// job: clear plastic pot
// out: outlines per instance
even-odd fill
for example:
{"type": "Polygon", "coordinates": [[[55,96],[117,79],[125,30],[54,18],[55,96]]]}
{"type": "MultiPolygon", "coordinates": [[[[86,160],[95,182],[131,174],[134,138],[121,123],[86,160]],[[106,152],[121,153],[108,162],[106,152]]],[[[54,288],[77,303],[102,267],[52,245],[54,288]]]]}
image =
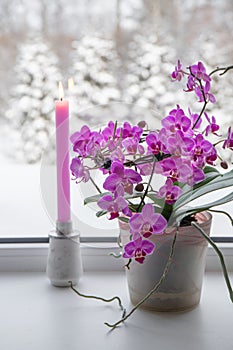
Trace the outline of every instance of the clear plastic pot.
{"type": "MultiPolygon", "coordinates": [[[[173,258],[168,272],[157,292],[153,293],[142,305],[142,307],[152,309],[156,311],[180,312],[191,309],[198,305],[201,294],[208,242],[200,233],[197,229],[191,226],[180,227],[175,245],[173,258]]],[[[158,282],[163,274],[170,252],[176,228],[167,229],[165,233],[161,235],[153,235],[149,238],[155,243],[156,247],[154,253],[146,258],[142,265],[133,260],[130,265],[130,269],[126,271],[127,276],[128,286],[131,302],[135,305],[144,298],[147,293],[151,291],[158,282]]],[[[198,214],[201,228],[209,235],[212,218],[211,214],[206,212],[198,214]]],[[[121,235],[124,242],[130,234],[125,230],[126,226],[120,225],[121,229],[121,235]]]]}

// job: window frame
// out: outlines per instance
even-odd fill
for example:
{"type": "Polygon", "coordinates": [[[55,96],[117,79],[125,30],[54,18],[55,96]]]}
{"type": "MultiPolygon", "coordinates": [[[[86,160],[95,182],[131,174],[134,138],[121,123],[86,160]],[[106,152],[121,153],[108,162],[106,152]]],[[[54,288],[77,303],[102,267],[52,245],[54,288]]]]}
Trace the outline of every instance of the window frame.
{"type": "MultiPolygon", "coordinates": [[[[39,237],[4,237],[0,238],[0,249],[2,244],[38,244],[49,243],[49,237],[41,237],[37,236],[39,237]]],[[[110,237],[112,236],[106,237],[107,236],[102,237],[100,236],[96,237],[92,236],[88,236],[84,237],[80,237],[80,242],[83,243],[117,243],[117,237],[110,237]]],[[[221,236],[211,236],[211,239],[216,243],[225,244],[229,244],[233,243],[233,237],[221,236]]]]}
{"type": "MultiPolygon", "coordinates": [[[[46,271],[47,260],[49,244],[48,242],[26,243],[21,240],[21,243],[3,242],[1,238],[0,243],[0,272],[14,272],[23,271],[27,272],[46,271]]],[[[111,237],[111,242],[102,241],[96,242],[90,241],[90,237],[87,239],[81,239],[81,251],[84,271],[123,271],[125,265],[123,258],[114,258],[111,253],[119,254],[120,250],[116,242],[113,241],[115,237],[111,237]]],[[[219,258],[213,248],[209,245],[207,252],[206,267],[206,271],[217,271],[221,272],[222,270],[219,258]]],[[[221,243],[218,246],[224,256],[225,262],[229,272],[233,272],[233,241],[229,242],[221,243]]],[[[43,242],[45,239],[43,236],[43,242]]]]}
{"type": "MultiPolygon", "coordinates": [[[[26,257],[28,253],[30,255],[33,261],[33,252],[38,248],[38,252],[42,249],[47,249],[49,242],[49,237],[39,237],[41,236],[33,237],[28,236],[22,237],[11,236],[7,237],[0,237],[0,259],[2,256],[2,252],[4,252],[4,257],[7,257],[6,253],[8,252],[10,257],[13,252],[17,252],[22,253],[22,258],[24,252],[26,257]],[[46,248],[40,248],[43,244],[46,248]]],[[[99,237],[91,236],[85,237],[80,237],[81,244],[85,256],[85,245],[90,244],[98,246],[100,243],[112,245],[116,245],[117,237],[105,237],[97,236],[99,237]]],[[[224,255],[226,251],[231,251],[231,255],[233,255],[233,237],[221,236],[213,236],[212,238],[215,243],[219,243],[219,245],[223,247],[224,255]]],[[[208,253],[214,250],[210,247],[208,253]]],[[[98,248],[100,253],[102,248],[98,248]]]]}

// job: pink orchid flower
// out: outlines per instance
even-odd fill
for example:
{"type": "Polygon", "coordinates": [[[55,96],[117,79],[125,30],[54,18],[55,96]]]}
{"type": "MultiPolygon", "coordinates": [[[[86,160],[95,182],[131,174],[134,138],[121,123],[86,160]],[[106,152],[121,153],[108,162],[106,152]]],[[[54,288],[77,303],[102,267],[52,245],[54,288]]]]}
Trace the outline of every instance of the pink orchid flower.
{"type": "Polygon", "coordinates": [[[129,221],[130,231],[133,235],[135,237],[143,236],[147,238],[151,236],[153,234],[162,234],[167,225],[167,222],[165,218],[160,214],[154,212],[154,208],[152,204],[148,203],[149,204],[145,204],[143,208],[141,213],[137,213],[131,217],[129,221]]]}
{"type": "Polygon", "coordinates": [[[90,175],[89,170],[84,167],[83,164],[80,159],[76,157],[77,158],[73,158],[71,163],[70,168],[71,171],[73,176],[75,176],[75,179],[79,179],[80,180],[76,182],[82,182],[80,181],[86,182],[90,179],[90,175]]]}
{"type": "Polygon", "coordinates": [[[173,182],[169,177],[166,181],[165,185],[160,188],[158,194],[157,193],[157,198],[165,198],[165,201],[166,203],[171,205],[175,203],[179,196],[181,195],[182,191],[179,186],[173,185],[173,182]]]}
{"type": "Polygon", "coordinates": [[[133,194],[133,184],[136,184],[142,181],[142,178],[135,170],[131,169],[125,169],[123,164],[118,161],[114,161],[111,166],[111,173],[106,179],[103,185],[104,189],[114,192],[119,184],[122,184],[125,192],[129,194],[133,194]]]}
{"type": "Polygon", "coordinates": [[[135,240],[131,241],[125,245],[124,250],[123,257],[126,258],[135,258],[136,261],[142,264],[144,261],[146,255],[149,255],[153,253],[155,247],[154,243],[148,240],[142,240],[142,238],[140,237],[135,240]]]}
{"type": "Polygon", "coordinates": [[[114,196],[110,195],[104,195],[97,203],[100,208],[109,212],[110,214],[109,220],[119,217],[119,211],[128,216],[131,216],[131,212],[128,207],[127,201],[123,198],[124,194],[124,190],[122,185],[119,185],[114,193],[114,196]]]}

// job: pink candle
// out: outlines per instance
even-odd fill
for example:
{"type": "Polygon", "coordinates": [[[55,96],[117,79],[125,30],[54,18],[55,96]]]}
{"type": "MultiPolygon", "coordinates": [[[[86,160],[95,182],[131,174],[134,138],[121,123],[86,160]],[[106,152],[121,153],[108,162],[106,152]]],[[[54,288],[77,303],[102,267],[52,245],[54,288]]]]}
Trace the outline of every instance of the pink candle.
{"type": "Polygon", "coordinates": [[[69,158],[69,105],[68,101],[62,99],[64,95],[63,88],[61,82],[59,82],[59,96],[60,100],[56,101],[55,102],[56,128],[56,153],[57,175],[57,211],[58,215],[57,220],[59,222],[66,222],[70,221],[70,181],[69,158]]]}

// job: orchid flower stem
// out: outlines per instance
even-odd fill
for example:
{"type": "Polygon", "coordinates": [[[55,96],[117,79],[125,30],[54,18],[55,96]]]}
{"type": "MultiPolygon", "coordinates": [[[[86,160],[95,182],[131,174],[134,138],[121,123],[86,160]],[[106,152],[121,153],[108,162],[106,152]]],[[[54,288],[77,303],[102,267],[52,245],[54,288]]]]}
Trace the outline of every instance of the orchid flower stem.
{"type": "Polygon", "coordinates": [[[137,212],[139,212],[141,207],[144,202],[146,196],[149,190],[151,183],[154,173],[154,170],[156,162],[156,158],[155,157],[153,164],[152,170],[150,176],[147,186],[144,192],[140,202],[137,209],[137,212]]]}
{"type": "Polygon", "coordinates": [[[204,231],[196,222],[192,222],[191,225],[195,227],[203,236],[214,249],[217,254],[219,257],[223,272],[226,284],[229,292],[230,298],[233,304],[233,292],[230,281],[225,263],[224,258],[222,253],[217,246],[211,239],[204,231]]]}
{"type": "Polygon", "coordinates": [[[117,121],[115,121],[113,135],[113,141],[115,139],[117,128],[117,123],[118,125],[117,121]]]}
{"type": "Polygon", "coordinates": [[[174,249],[178,231],[178,227],[177,229],[173,239],[171,248],[169,256],[165,267],[162,275],[160,278],[160,279],[153,288],[140,302],[136,304],[134,308],[132,308],[130,312],[123,317],[118,321],[116,323],[112,324],[105,322],[105,325],[113,329],[114,329],[127,319],[144,303],[151,295],[157,291],[162,284],[165,278],[166,277],[170,267],[174,253],[174,249]]]}
{"type": "MultiPolygon", "coordinates": [[[[193,129],[194,129],[200,119],[202,115],[205,110],[206,106],[208,102],[206,99],[205,94],[203,90],[203,86],[202,85],[201,80],[198,79],[200,84],[201,89],[204,100],[204,104],[200,113],[197,119],[192,128],[193,129]]],[[[219,71],[221,71],[223,72],[219,74],[222,75],[224,75],[228,70],[233,69],[233,65],[230,66],[221,68],[219,68],[219,67],[212,71],[209,75],[210,76],[215,73],[219,71]]],[[[191,74],[191,69],[190,72],[191,74]]]]}
{"type": "Polygon", "coordinates": [[[204,101],[204,103],[201,111],[199,115],[192,128],[193,130],[199,121],[201,117],[205,110],[206,106],[208,102],[206,99],[206,98],[203,87],[202,83],[200,79],[197,79],[199,82],[202,94],[204,101]]]}
{"type": "Polygon", "coordinates": [[[217,146],[219,144],[224,142],[226,140],[220,140],[212,145],[217,146]]]}
{"type": "Polygon", "coordinates": [[[90,179],[90,180],[98,192],[101,194],[102,192],[92,178],[91,176],[90,179]]]}
{"type": "Polygon", "coordinates": [[[210,76],[215,73],[219,71],[224,71],[218,75],[224,75],[228,70],[233,69],[233,65],[230,66],[226,67],[221,67],[223,68],[219,67],[218,67],[215,69],[209,74],[210,76]]]}
{"type": "Polygon", "coordinates": [[[117,300],[119,304],[120,309],[124,312],[123,313],[122,317],[124,317],[126,310],[123,306],[121,299],[117,296],[115,296],[109,299],[106,299],[98,296],[90,295],[86,295],[80,292],[76,289],[73,286],[72,281],[69,281],[70,287],[74,292],[80,296],[85,298],[98,300],[109,303],[115,300],[117,300]]]}
{"type": "MultiPolygon", "coordinates": [[[[207,103],[207,101],[205,100],[201,111],[199,115],[192,128],[193,130],[199,121],[202,115],[205,110],[207,103]]],[[[204,97],[204,92],[203,95],[204,97]]]]}

